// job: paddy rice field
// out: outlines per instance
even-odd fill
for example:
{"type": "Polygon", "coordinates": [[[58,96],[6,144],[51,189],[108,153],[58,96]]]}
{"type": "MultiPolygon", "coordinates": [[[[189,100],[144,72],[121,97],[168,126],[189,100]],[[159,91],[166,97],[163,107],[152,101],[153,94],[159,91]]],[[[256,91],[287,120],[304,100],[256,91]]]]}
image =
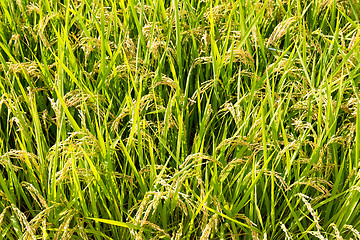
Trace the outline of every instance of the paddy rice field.
{"type": "Polygon", "coordinates": [[[356,0],[153,0],[0,0],[0,239],[222,239],[360,239],[360,45],[360,3],[356,0]]]}

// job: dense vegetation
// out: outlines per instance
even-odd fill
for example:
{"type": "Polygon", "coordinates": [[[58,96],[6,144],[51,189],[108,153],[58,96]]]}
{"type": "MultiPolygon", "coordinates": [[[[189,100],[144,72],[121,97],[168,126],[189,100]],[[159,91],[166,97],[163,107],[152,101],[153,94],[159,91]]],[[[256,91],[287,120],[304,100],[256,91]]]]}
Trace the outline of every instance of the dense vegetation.
{"type": "Polygon", "coordinates": [[[40,0],[1,0],[0,11],[0,239],[273,239],[360,239],[360,165],[360,83],[360,6],[358,0],[226,0],[222,1],[168,0],[93,0],[40,0]]]}

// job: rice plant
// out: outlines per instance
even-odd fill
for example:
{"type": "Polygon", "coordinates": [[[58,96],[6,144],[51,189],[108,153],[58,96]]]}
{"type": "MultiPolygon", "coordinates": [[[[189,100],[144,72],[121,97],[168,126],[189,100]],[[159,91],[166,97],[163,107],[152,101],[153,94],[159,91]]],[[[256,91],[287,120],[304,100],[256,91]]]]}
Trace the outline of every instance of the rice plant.
{"type": "Polygon", "coordinates": [[[0,0],[0,239],[307,239],[360,239],[360,91],[360,6],[357,0],[201,0],[154,0],[63,0],[0,0]]]}

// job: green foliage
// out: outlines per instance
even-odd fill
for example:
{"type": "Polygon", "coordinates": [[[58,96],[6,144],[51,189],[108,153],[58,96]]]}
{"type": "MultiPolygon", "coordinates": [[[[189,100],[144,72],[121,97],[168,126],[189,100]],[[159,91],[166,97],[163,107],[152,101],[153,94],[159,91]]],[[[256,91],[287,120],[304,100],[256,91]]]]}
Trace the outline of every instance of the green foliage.
{"type": "Polygon", "coordinates": [[[292,1],[262,0],[196,1],[73,0],[57,1],[0,0],[0,239],[273,239],[360,239],[360,209],[358,203],[360,199],[360,95],[359,91],[360,47],[360,8],[356,0],[296,0],[292,1]]]}

